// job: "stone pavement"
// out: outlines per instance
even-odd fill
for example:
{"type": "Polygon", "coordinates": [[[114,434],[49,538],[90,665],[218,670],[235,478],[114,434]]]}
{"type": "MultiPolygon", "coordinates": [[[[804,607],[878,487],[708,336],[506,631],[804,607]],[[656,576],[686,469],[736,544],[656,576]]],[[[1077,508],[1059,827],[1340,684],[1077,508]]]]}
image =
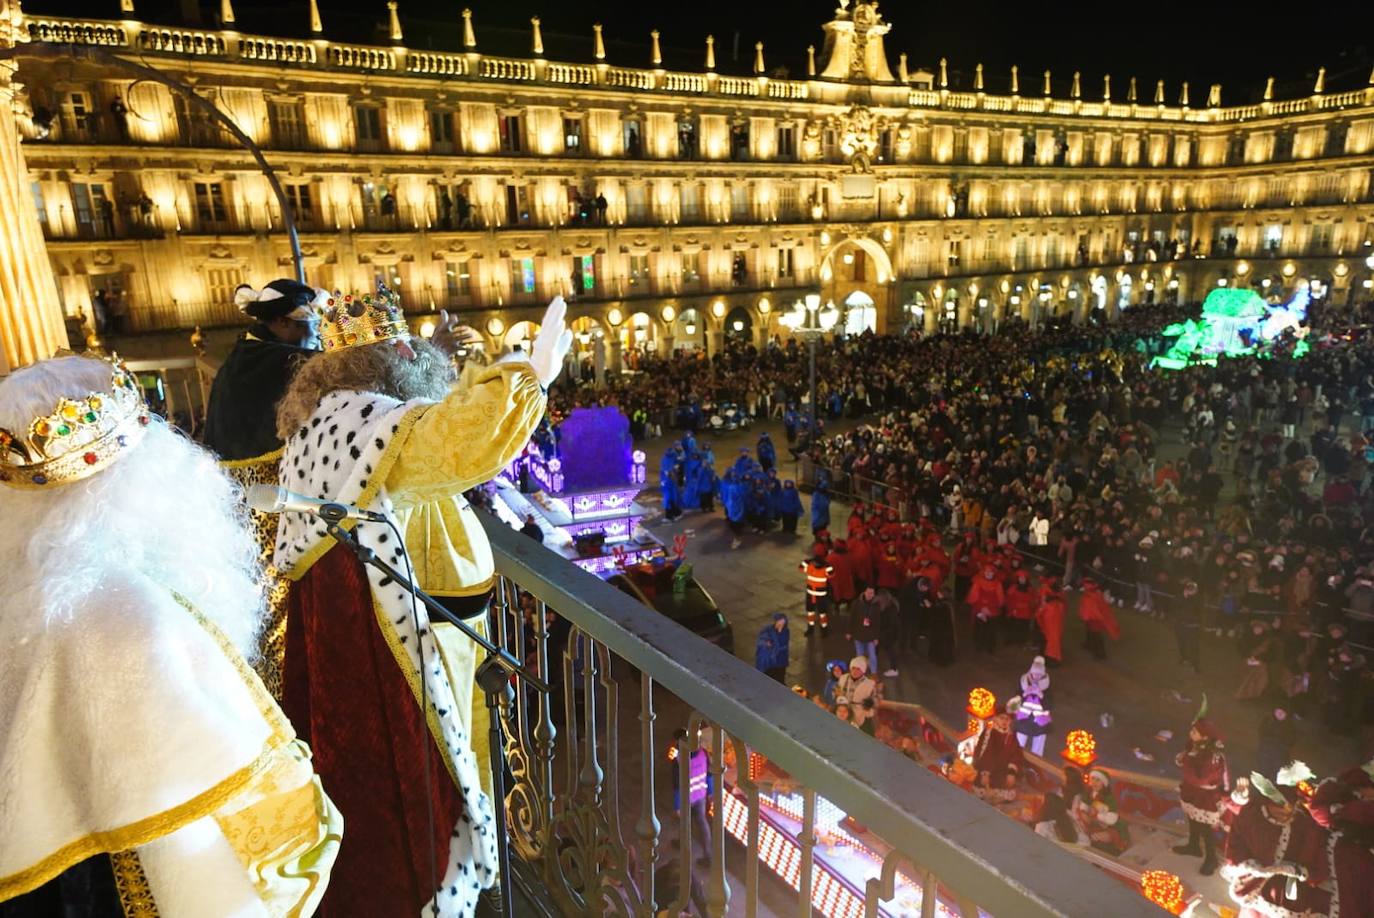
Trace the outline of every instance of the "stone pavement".
{"type": "MultiPolygon", "coordinates": [[[[1118,610],[1123,638],[1109,647],[1109,660],[1095,662],[1080,647],[1083,631],[1071,593],[1065,636],[1065,666],[1052,672],[1054,729],[1047,751],[1055,748],[1069,730],[1082,727],[1096,734],[1101,761],[1109,766],[1165,777],[1177,776],[1173,757],[1180,751],[1204,690],[1209,698],[1210,714],[1226,732],[1232,777],[1247,774],[1254,763],[1258,725],[1266,707],[1259,701],[1237,702],[1230,696],[1244,675],[1244,658],[1229,642],[1208,636],[1203,642],[1201,678],[1179,664],[1172,628],[1127,609],[1118,610]],[[1163,729],[1173,732],[1168,742],[1154,738],[1163,729]]],[[[804,638],[803,577],[798,566],[811,547],[809,520],[805,519],[796,536],[745,534],[741,548],[731,551],[731,536],[719,508],[715,514],[689,513],[671,524],[656,513],[646,523],[668,545],[678,532],[688,535],[687,555],[701,584],[711,593],[734,626],[736,654],[752,664],[755,638],[776,610],[792,614],[789,680],[816,692],[823,685],[825,660],[852,658],[855,648],[844,640],[842,623],[825,637],[804,638]]],[[[944,669],[929,665],[923,655],[903,657],[898,677],[885,679],[887,698],[926,705],[949,722],[962,723],[968,690],[983,685],[1002,699],[1017,692],[1017,680],[1030,663],[1034,650],[1002,645],[992,655],[975,654],[968,631],[960,635],[958,662],[944,669]]],[[[1299,720],[1297,752],[1322,775],[1360,761],[1356,740],[1331,736],[1317,721],[1299,720]]],[[[796,468],[789,460],[780,421],[700,437],[713,443],[719,470],[731,463],[740,446],[753,446],[760,430],[768,430],[778,448],[782,477],[791,477],[796,468]]],[[[677,433],[665,432],[667,436],[646,442],[651,490],[640,497],[645,506],[659,507],[654,483],[660,458],[677,433]]],[[[832,531],[843,532],[850,507],[837,499],[832,504],[832,531]]],[[[1175,437],[1168,437],[1165,459],[1178,449],[1175,437]]]]}

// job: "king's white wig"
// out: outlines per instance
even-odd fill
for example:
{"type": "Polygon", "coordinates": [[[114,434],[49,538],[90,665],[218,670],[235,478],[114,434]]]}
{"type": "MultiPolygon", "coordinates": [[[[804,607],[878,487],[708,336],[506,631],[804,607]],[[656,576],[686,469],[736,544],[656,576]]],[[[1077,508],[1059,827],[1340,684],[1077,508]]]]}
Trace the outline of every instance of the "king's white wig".
{"type": "MultiPolygon", "coordinates": [[[[0,485],[0,614],[35,616],[35,624],[87,611],[118,610],[118,594],[144,578],[183,596],[221,629],[246,658],[254,658],[265,610],[256,543],[250,532],[239,488],[219,469],[212,455],[154,416],[143,438],[110,466],[88,478],[42,490],[19,490],[0,485]]],[[[33,418],[51,413],[60,397],[83,398],[93,392],[110,392],[112,369],[107,362],[83,357],[64,357],[41,362],[0,380],[0,426],[24,437],[33,418]]]]}

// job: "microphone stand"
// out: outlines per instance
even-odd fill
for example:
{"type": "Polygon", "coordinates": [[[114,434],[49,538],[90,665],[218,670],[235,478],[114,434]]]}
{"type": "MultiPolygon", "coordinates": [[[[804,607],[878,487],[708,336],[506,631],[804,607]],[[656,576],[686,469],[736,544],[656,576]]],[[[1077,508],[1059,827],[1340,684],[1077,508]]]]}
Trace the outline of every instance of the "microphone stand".
{"type": "Polygon", "coordinates": [[[352,533],[340,525],[345,517],[342,505],[324,505],[319,515],[326,523],[328,534],[352,552],[361,562],[378,570],[407,590],[433,614],[456,627],[486,652],[488,657],[476,668],[475,680],[484,693],[489,717],[490,768],[495,808],[499,807],[495,824],[499,862],[498,879],[503,918],[512,918],[510,857],[505,808],[505,756],[500,714],[502,704],[510,702],[513,691],[509,678],[514,675],[541,693],[551,693],[550,685],[532,672],[512,655],[483,636],[421,589],[370,549],[362,545],[352,533]]]}

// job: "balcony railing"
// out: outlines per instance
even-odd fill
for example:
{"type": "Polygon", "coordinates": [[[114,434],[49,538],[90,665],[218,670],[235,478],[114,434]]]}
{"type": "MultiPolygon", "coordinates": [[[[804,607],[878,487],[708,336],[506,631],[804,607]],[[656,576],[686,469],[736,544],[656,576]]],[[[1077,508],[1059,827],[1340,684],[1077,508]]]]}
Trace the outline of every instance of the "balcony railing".
{"type": "Polygon", "coordinates": [[[687,907],[690,883],[701,880],[709,915],[760,914],[760,839],[792,846],[795,856],[796,914],[811,915],[810,905],[835,894],[835,878],[817,866],[815,829],[820,796],[886,842],[867,882],[844,890],[875,917],[899,873],[921,891],[921,916],[934,916],[936,899],[961,918],[1108,915],[1118,918],[1153,918],[1161,913],[1143,897],[894,751],[800,699],[750,666],[484,514],[498,572],[495,640],[550,678],[554,694],[519,691],[503,710],[508,762],[515,781],[505,802],[515,852],[538,876],[563,915],[644,915],[687,907]],[[676,725],[704,725],[712,785],[708,868],[694,860],[689,809],[672,810],[670,767],[677,767],[682,788],[689,786],[685,754],[668,767],[665,755],[676,725]],[[760,795],[773,789],[748,766],[759,755],[790,776],[802,828],[790,842],[761,820],[760,795]],[[679,860],[678,885],[667,889],[656,886],[655,873],[671,856],[679,860]],[[552,645],[545,610],[561,615],[572,631],[552,645]],[[661,845],[663,824],[677,823],[678,851],[671,853],[661,845]],[[519,592],[532,594],[536,607],[528,625],[520,609],[519,592]]]}

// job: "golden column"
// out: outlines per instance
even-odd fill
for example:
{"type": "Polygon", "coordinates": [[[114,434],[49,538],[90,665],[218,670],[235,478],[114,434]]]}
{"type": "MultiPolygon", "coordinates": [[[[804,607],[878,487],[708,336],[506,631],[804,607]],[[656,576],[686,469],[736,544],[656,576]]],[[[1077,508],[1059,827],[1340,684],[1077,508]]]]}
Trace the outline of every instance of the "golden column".
{"type": "MultiPolygon", "coordinates": [[[[30,183],[21,148],[17,117],[23,106],[18,96],[21,85],[13,80],[16,64],[12,60],[0,60],[0,372],[51,356],[58,348],[67,346],[63,312],[58,299],[56,285],[30,190],[30,183]]],[[[18,0],[0,0],[0,50],[9,49],[26,39],[18,0]]]]}

